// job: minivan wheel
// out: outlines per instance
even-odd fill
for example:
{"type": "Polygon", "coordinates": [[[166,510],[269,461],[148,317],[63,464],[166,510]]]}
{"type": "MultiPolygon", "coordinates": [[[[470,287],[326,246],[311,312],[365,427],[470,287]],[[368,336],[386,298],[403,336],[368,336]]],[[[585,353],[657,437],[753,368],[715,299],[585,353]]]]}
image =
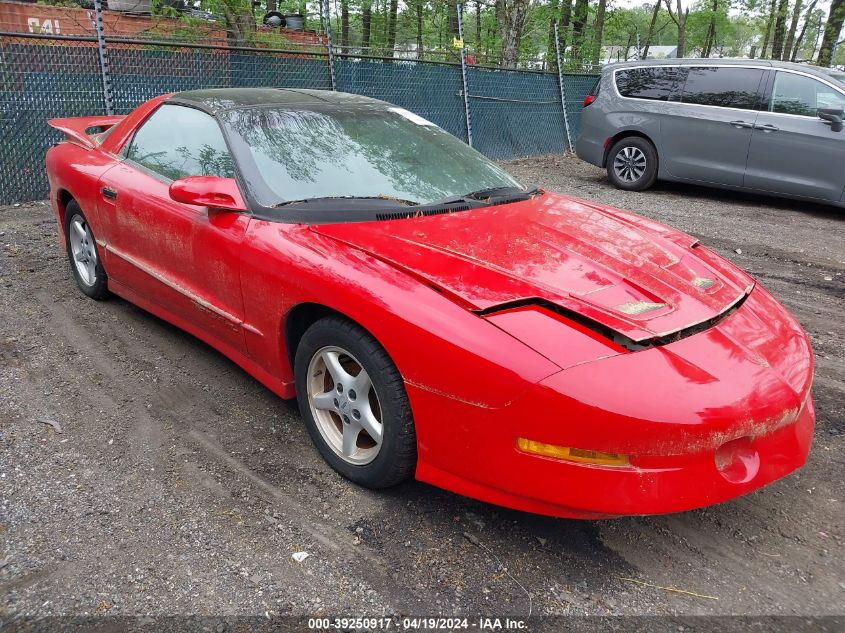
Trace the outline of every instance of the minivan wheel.
{"type": "Polygon", "coordinates": [[[634,191],[640,191],[650,188],[657,179],[658,159],[656,149],[651,142],[641,137],[627,137],[616,142],[609,151],[607,161],[607,169],[608,177],[615,187],[625,190],[634,191]]]}

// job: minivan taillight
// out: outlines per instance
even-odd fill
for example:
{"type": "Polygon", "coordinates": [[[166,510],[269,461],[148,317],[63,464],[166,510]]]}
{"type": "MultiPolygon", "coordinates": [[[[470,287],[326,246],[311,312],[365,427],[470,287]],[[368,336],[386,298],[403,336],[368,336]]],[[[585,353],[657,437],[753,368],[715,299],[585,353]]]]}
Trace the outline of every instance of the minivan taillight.
{"type": "Polygon", "coordinates": [[[595,101],[596,97],[593,95],[587,95],[584,99],[583,103],[583,107],[585,108],[590,105],[595,101]]]}

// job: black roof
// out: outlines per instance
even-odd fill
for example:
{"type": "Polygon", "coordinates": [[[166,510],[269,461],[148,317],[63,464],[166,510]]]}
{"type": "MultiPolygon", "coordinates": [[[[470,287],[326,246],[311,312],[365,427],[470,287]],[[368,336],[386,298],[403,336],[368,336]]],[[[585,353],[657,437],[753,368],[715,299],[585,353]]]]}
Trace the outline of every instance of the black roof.
{"type": "Polygon", "coordinates": [[[279,88],[215,88],[180,92],[171,96],[167,102],[182,103],[200,108],[213,114],[228,110],[250,107],[275,105],[307,108],[307,106],[333,104],[339,106],[364,105],[385,107],[390,105],[379,100],[355,94],[326,90],[279,88]]]}

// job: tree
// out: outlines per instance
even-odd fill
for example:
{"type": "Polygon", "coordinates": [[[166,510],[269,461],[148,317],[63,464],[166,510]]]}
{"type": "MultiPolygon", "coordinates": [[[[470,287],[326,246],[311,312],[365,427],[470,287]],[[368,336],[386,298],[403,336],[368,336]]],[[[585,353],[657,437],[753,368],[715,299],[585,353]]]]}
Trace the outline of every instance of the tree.
{"type": "Polygon", "coordinates": [[[661,6],[660,0],[656,0],[652,12],[652,14],[643,49],[640,55],[640,59],[647,59],[650,46],[655,33],[655,29],[661,6]]]}
{"type": "Polygon", "coordinates": [[[760,51],[759,58],[764,59],[766,56],[770,40],[776,12],[776,6],[777,0],[771,0],[770,10],[769,10],[763,42],[762,47],[760,51]]]}
{"type": "Polygon", "coordinates": [[[582,51],[584,40],[584,31],[587,23],[588,15],[588,0],[575,0],[572,18],[572,60],[577,63],[582,62],[582,51]]]}
{"type": "Polygon", "coordinates": [[[591,60],[594,65],[598,64],[601,57],[605,17],[607,0],[599,0],[593,27],[594,38],[592,48],[591,60]]]}
{"type": "Polygon", "coordinates": [[[366,0],[362,7],[362,46],[365,50],[364,53],[371,45],[372,8],[372,0],[366,0]]]}
{"type": "Polygon", "coordinates": [[[807,10],[801,30],[792,48],[792,51],[789,59],[794,62],[797,58],[798,53],[801,49],[808,26],[811,22],[815,7],[817,3],[817,0],[812,0],[807,10]]]}
{"type": "Polygon", "coordinates": [[[398,10],[398,0],[390,0],[390,9],[387,24],[387,47],[389,56],[393,57],[396,41],[396,29],[398,10]]]}
{"type": "Polygon", "coordinates": [[[458,31],[457,0],[447,0],[447,14],[448,34],[454,37],[458,35],[458,31]]]}
{"type": "Polygon", "coordinates": [[[572,4],[573,0],[560,0],[560,19],[558,25],[559,47],[562,60],[565,56],[568,39],[568,34],[572,17],[572,4]]]}
{"type": "Polygon", "coordinates": [[[704,43],[702,50],[701,56],[705,58],[711,57],[716,37],[716,22],[719,10],[719,0],[713,0],[713,4],[704,43]]]}
{"type": "Polygon", "coordinates": [[[795,42],[795,38],[798,24],[803,6],[803,0],[796,0],[786,41],[781,59],[786,60],[790,60],[792,57],[792,52],[795,42]]]}
{"type": "Polygon", "coordinates": [[[482,0],[476,0],[475,4],[476,8],[475,19],[476,52],[480,52],[481,34],[482,0]]]}
{"type": "Polygon", "coordinates": [[[497,0],[496,4],[502,40],[501,49],[501,66],[507,68],[514,68],[517,64],[524,25],[528,15],[529,0],[497,0]]]}
{"type": "Polygon", "coordinates": [[[676,12],[672,11],[671,0],[665,0],[666,6],[670,16],[671,20],[675,23],[678,28],[678,42],[677,46],[676,57],[683,58],[685,54],[686,26],[689,15],[689,7],[684,10],[682,6],[681,0],[676,0],[677,5],[676,12]]]}
{"type": "Polygon", "coordinates": [[[546,56],[547,68],[551,71],[557,71],[556,55],[555,26],[557,22],[558,0],[550,0],[549,8],[548,35],[548,40],[546,56]]]}
{"type": "Polygon", "coordinates": [[[253,45],[256,28],[256,23],[251,0],[221,0],[213,5],[217,13],[222,13],[225,23],[228,43],[233,46],[249,46],[253,45]]]}
{"type": "Polygon", "coordinates": [[[424,10],[425,0],[415,0],[416,22],[416,39],[417,57],[422,59],[424,51],[424,41],[423,37],[424,21],[424,10]]]}
{"type": "Polygon", "coordinates": [[[789,5],[789,0],[780,0],[778,5],[774,28],[774,34],[772,40],[772,46],[771,59],[780,60],[783,56],[783,49],[785,41],[786,23],[789,5]]]}
{"type": "Polygon", "coordinates": [[[832,0],[827,22],[824,31],[824,35],[819,52],[817,63],[819,66],[826,67],[830,66],[832,62],[833,52],[835,46],[839,40],[845,20],[845,0],[832,0]]]}
{"type": "Polygon", "coordinates": [[[342,49],[346,50],[350,45],[350,35],[349,12],[348,0],[341,0],[341,32],[340,45],[342,49]]]}

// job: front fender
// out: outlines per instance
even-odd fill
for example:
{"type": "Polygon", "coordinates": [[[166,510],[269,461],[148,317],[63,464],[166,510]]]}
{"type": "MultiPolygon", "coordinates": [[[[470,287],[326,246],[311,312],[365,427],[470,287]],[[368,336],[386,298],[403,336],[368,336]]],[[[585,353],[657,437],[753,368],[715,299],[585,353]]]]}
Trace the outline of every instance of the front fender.
{"type": "Polygon", "coordinates": [[[413,387],[483,407],[499,408],[516,399],[525,389],[559,370],[558,366],[479,316],[449,300],[432,287],[355,248],[301,226],[257,220],[251,223],[242,262],[242,282],[247,328],[247,343],[251,357],[287,383],[295,381],[284,336],[284,317],[296,304],[318,303],[344,315],[368,330],[387,350],[406,382],[413,387]]]}

